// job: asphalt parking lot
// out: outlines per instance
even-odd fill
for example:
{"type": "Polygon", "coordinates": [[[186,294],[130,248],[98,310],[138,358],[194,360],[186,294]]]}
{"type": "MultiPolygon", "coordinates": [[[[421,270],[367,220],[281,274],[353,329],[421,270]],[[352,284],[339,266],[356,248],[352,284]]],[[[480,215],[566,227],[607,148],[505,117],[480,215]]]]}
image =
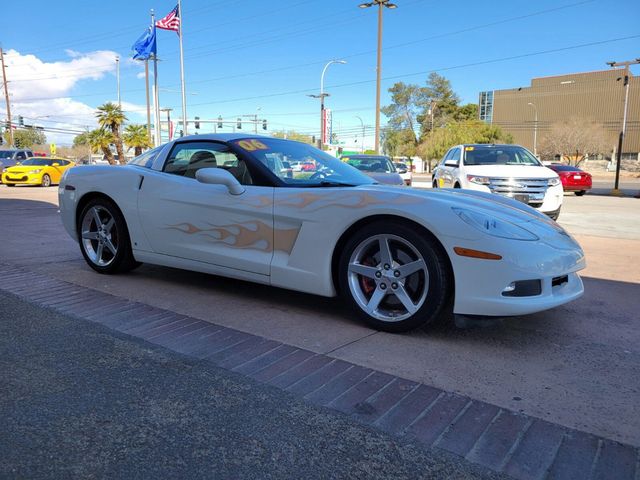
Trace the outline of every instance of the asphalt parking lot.
{"type": "Polygon", "coordinates": [[[589,195],[582,197],[566,195],[560,222],[580,241],[587,255],[588,267],[583,273],[585,296],[574,303],[542,313],[500,321],[488,327],[462,330],[443,325],[398,336],[374,331],[363,326],[334,300],[206,275],[146,265],[129,274],[120,276],[98,276],[84,263],[77,246],[63,230],[57,211],[57,188],[8,188],[0,185],[0,262],[111,294],[261,336],[490,403],[517,412],[635,446],[640,446],[640,418],[636,412],[640,401],[640,331],[638,327],[640,306],[640,199],[589,195]]]}

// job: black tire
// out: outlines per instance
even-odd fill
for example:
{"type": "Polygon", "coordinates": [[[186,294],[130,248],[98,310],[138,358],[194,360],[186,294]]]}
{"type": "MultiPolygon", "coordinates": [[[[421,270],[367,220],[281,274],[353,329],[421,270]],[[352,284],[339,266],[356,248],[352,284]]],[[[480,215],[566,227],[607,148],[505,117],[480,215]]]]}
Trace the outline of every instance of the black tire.
{"type": "Polygon", "coordinates": [[[51,186],[51,179],[49,175],[48,174],[44,174],[42,177],[41,182],[41,186],[43,187],[47,187],[51,186]]]}
{"type": "Polygon", "coordinates": [[[342,298],[369,326],[375,329],[395,333],[404,332],[435,321],[453,293],[453,280],[446,253],[437,241],[429,235],[398,221],[379,221],[368,225],[356,232],[347,242],[342,252],[339,262],[339,290],[342,298]],[[400,278],[394,278],[395,271],[411,263],[424,265],[424,269],[416,271],[400,278]],[[390,268],[384,268],[380,245],[382,241],[386,242],[392,260],[390,268]],[[403,294],[412,302],[411,313],[397,294],[403,294]],[[349,270],[364,267],[378,278],[349,270]],[[373,313],[365,311],[374,302],[373,313]],[[378,249],[376,259],[376,244],[378,249]],[[380,299],[375,301],[374,296],[380,299]],[[362,258],[359,252],[363,252],[362,258]]]}
{"type": "Polygon", "coordinates": [[[142,264],[136,261],[133,256],[129,234],[125,219],[115,203],[105,198],[97,198],[88,202],[83,209],[78,219],[77,227],[78,237],[81,252],[88,265],[98,273],[107,274],[123,273],[138,267],[142,264]],[[106,233],[109,223],[109,219],[114,219],[108,234],[102,235],[97,231],[100,230],[95,219],[96,211],[101,220],[101,225],[106,233]],[[108,240],[116,250],[115,254],[108,248],[104,251],[106,243],[102,243],[102,249],[99,248],[101,242],[108,240]],[[83,238],[88,237],[96,236],[94,238],[83,238]]]}
{"type": "Polygon", "coordinates": [[[433,183],[432,188],[436,189],[437,187],[438,189],[438,184],[437,180],[434,180],[433,183]]]}
{"type": "Polygon", "coordinates": [[[587,190],[583,190],[581,191],[577,191],[573,193],[577,196],[581,196],[585,195],[586,191],[587,190]]]}
{"type": "Polygon", "coordinates": [[[461,187],[462,186],[458,183],[455,183],[454,188],[460,189],[461,187]]]}
{"type": "Polygon", "coordinates": [[[12,183],[6,183],[4,184],[8,187],[15,187],[16,184],[12,183]]]}

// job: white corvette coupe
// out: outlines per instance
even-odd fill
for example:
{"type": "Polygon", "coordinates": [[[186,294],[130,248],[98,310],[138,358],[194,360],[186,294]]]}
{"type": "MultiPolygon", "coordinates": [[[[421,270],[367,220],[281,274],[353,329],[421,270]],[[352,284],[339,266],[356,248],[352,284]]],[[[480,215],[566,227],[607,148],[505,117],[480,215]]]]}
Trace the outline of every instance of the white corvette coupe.
{"type": "Polygon", "coordinates": [[[341,295],[372,328],[396,332],[405,331],[437,319],[445,307],[460,315],[503,316],[526,314],[555,307],[580,297],[584,289],[577,272],[586,266],[583,251],[573,238],[552,220],[518,201],[476,191],[460,190],[420,190],[380,185],[356,169],[307,144],[272,138],[231,134],[187,136],[146,152],[125,166],[85,166],[68,169],[59,187],[60,211],[65,228],[78,243],[88,265],[101,274],[128,271],[143,262],[237,278],[325,296],[341,295]],[[312,162],[316,171],[292,171],[293,162],[312,162]]]}

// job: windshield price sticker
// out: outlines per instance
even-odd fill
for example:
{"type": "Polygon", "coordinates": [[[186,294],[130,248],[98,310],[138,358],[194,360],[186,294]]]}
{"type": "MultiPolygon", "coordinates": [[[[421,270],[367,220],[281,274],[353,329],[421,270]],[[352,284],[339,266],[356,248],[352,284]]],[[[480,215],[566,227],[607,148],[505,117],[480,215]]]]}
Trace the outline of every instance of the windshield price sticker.
{"type": "Polygon", "coordinates": [[[469,146],[465,147],[465,150],[468,151],[473,151],[474,149],[474,147],[472,146],[469,146]]]}
{"type": "Polygon", "coordinates": [[[268,150],[269,148],[268,146],[257,140],[254,139],[250,140],[244,140],[237,142],[238,146],[247,151],[264,150],[268,150]]]}

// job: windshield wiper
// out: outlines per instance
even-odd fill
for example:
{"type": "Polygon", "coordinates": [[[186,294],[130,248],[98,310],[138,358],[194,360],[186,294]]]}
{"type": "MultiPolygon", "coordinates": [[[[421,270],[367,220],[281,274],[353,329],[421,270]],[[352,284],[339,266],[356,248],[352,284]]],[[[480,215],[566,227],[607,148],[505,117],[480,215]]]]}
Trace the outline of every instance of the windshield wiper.
{"type": "Polygon", "coordinates": [[[347,183],[336,181],[329,181],[325,180],[317,184],[309,185],[312,187],[352,187],[356,186],[355,184],[347,183]]]}

